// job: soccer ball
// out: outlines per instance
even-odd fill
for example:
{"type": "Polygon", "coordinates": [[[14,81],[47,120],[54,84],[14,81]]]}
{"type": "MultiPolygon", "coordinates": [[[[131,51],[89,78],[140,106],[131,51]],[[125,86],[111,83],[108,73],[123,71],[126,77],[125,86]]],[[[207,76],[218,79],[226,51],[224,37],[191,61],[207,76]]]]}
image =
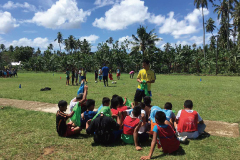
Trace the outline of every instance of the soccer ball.
{"type": "Polygon", "coordinates": [[[112,84],[116,84],[117,82],[116,81],[112,81],[112,84]]]}
{"type": "Polygon", "coordinates": [[[97,83],[97,81],[94,82],[97,83]]]}

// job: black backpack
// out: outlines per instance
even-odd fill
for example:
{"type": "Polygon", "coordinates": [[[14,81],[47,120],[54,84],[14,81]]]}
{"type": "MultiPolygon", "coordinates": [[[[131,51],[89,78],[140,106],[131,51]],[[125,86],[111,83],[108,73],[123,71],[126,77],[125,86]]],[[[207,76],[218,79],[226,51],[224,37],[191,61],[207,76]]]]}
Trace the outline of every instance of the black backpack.
{"type": "Polygon", "coordinates": [[[94,139],[95,143],[101,144],[103,145],[107,145],[113,142],[113,135],[110,129],[107,129],[106,124],[104,123],[102,123],[102,119],[105,117],[103,116],[100,117],[100,121],[99,123],[96,131],[94,135],[94,139]]]}

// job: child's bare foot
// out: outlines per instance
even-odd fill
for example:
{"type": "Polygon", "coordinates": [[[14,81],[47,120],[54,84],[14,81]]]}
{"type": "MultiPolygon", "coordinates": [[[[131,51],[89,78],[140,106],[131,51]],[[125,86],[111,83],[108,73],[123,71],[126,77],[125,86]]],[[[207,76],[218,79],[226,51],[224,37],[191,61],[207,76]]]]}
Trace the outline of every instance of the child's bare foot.
{"type": "Polygon", "coordinates": [[[142,150],[143,149],[139,146],[137,146],[136,149],[138,151],[142,150]]]}

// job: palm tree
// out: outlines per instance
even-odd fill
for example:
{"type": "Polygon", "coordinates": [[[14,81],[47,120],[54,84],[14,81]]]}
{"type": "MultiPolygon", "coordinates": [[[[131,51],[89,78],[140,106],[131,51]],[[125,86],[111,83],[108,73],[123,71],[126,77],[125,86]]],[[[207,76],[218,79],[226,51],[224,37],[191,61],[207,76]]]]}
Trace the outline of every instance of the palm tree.
{"type": "Polygon", "coordinates": [[[60,45],[63,41],[63,37],[61,33],[62,32],[58,32],[57,34],[57,38],[53,41],[56,41],[57,40],[59,44],[60,50],[61,53],[61,46],[60,45]]]}
{"type": "Polygon", "coordinates": [[[213,36],[213,31],[215,30],[216,26],[214,25],[215,21],[211,18],[210,17],[206,24],[206,32],[208,32],[212,33],[213,36]]]}
{"type": "Polygon", "coordinates": [[[0,47],[2,51],[2,53],[5,49],[5,45],[3,44],[1,44],[0,47]]]}
{"type": "Polygon", "coordinates": [[[14,50],[14,48],[11,44],[9,47],[9,52],[13,52],[14,50]]]}
{"type": "Polygon", "coordinates": [[[152,30],[148,33],[147,32],[147,26],[146,28],[140,25],[140,26],[137,30],[137,36],[133,35],[132,34],[132,38],[133,38],[135,42],[133,42],[133,45],[135,45],[133,48],[133,50],[137,50],[142,51],[143,57],[144,59],[147,55],[146,50],[155,46],[155,42],[160,41],[161,39],[157,37],[158,36],[154,33],[154,29],[152,30]]]}
{"type": "Polygon", "coordinates": [[[48,48],[49,50],[53,50],[53,44],[49,44],[48,48]]]}
{"type": "Polygon", "coordinates": [[[235,35],[233,35],[234,41],[235,44],[235,37],[237,32],[238,32],[238,39],[237,37],[238,41],[238,45],[240,48],[240,2],[236,2],[234,7],[234,11],[232,16],[233,16],[234,33],[235,35]]]}
{"type": "Polygon", "coordinates": [[[205,44],[205,27],[204,23],[205,25],[204,21],[204,17],[203,8],[208,8],[208,5],[207,0],[194,0],[194,6],[195,4],[197,9],[199,9],[201,6],[202,10],[202,14],[203,22],[203,45],[204,59],[204,61],[206,56],[205,53],[205,48],[204,50],[205,44]]]}

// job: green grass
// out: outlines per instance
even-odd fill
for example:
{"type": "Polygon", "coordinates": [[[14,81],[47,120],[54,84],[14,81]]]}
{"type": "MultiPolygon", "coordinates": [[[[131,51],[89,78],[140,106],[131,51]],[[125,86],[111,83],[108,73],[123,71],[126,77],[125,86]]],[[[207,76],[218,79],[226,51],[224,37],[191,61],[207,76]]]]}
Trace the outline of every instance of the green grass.
{"type": "MultiPolygon", "coordinates": [[[[240,86],[239,88],[240,81],[239,77],[208,76],[183,76],[157,75],[157,80],[152,86],[153,99],[152,104],[162,107],[167,102],[171,102],[173,105],[173,109],[177,111],[182,109],[184,101],[187,99],[193,100],[195,110],[199,112],[203,119],[212,120],[231,122],[240,122],[240,108],[239,110],[240,102],[240,86]],[[200,83],[200,77],[202,80],[200,83]]],[[[65,86],[65,75],[55,73],[54,76],[50,73],[19,73],[19,78],[0,78],[0,98],[6,98],[27,100],[54,103],[58,103],[59,100],[65,100],[68,102],[76,96],[79,86],[65,86]],[[39,90],[45,87],[49,87],[53,90],[43,92],[39,90]],[[18,89],[20,83],[22,88],[18,89]]],[[[87,98],[95,99],[96,103],[96,107],[100,106],[103,97],[111,97],[114,93],[128,98],[132,101],[137,87],[136,74],[134,79],[130,79],[128,74],[122,74],[121,79],[115,84],[109,83],[110,87],[104,87],[102,82],[94,83],[94,73],[89,73],[87,76],[89,89],[87,98]]]]}
{"type": "MultiPolygon", "coordinates": [[[[133,146],[119,143],[115,146],[108,147],[96,146],[92,146],[93,138],[86,135],[85,130],[83,130],[81,136],[74,138],[62,138],[57,135],[55,125],[55,114],[25,110],[8,107],[4,107],[4,109],[0,109],[0,159],[36,159],[38,158],[51,159],[138,159],[143,155],[148,155],[150,147],[150,145],[143,145],[143,151],[137,152],[133,146]],[[54,153],[47,155],[43,155],[44,151],[48,146],[54,148],[54,153]]],[[[152,84],[153,104],[162,107],[167,100],[173,104],[173,109],[177,111],[182,108],[184,102],[187,98],[193,100],[195,110],[199,112],[203,119],[240,123],[240,112],[239,108],[240,104],[240,90],[239,85],[240,81],[239,77],[193,76],[183,76],[157,75],[156,83],[152,84]]],[[[50,73],[19,73],[19,78],[0,78],[0,98],[7,98],[28,100],[55,103],[62,99],[68,102],[76,95],[79,86],[65,86],[65,75],[55,73],[54,76],[50,73]],[[40,89],[46,87],[51,87],[52,91],[41,92],[40,89]],[[19,84],[23,85],[21,89],[18,88],[19,84]]],[[[169,159],[239,159],[240,155],[240,138],[228,138],[212,136],[209,137],[190,141],[189,145],[182,145],[182,150],[175,154],[165,156],[160,150],[156,149],[153,156],[156,158],[169,159]]],[[[88,98],[96,99],[96,106],[100,105],[101,101],[104,96],[110,97],[114,94],[118,94],[124,97],[125,96],[132,100],[134,96],[137,85],[136,79],[130,79],[127,74],[123,74],[117,84],[108,84],[113,87],[103,87],[103,83],[94,83],[94,74],[90,73],[87,76],[89,89],[88,98]]]]}
{"type": "MultiPolygon", "coordinates": [[[[136,151],[134,146],[130,145],[126,145],[119,143],[115,146],[106,147],[93,145],[93,138],[86,135],[85,130],[83,130],[81,135],[75,138],[62,138],[57,135],[55,127],[55,114],[41,112],[24,110],[8,107],[4,107],[4,109],[0,109],[0,159],[35,159],[39,158],[50,159],[109,159],[109,160],[116,159],[138,159],[143,155],[148,155],[150,147],[145,144],[142,151],[136,151]],[[54,149],[54,153],[47,155],[43,155],[44,149],[50,147],[54,149]]],[[[160,150],[156,149],[153,155],[154,158],[171,159],[238,159],[240,156],[239,148],[240,138],[227,138],[211,136],[197,140],[190,140],[189,145],[181,145],[182,149],[177,153],[173,155],[165,155],[160,150]]]]}

